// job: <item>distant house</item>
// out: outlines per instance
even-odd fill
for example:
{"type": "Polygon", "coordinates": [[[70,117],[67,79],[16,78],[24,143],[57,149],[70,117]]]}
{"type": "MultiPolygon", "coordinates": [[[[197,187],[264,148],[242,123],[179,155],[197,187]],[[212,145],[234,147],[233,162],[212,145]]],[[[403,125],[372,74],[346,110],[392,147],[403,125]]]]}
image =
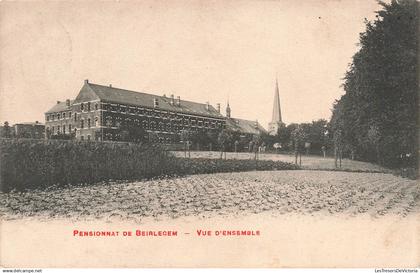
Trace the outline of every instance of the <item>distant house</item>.
{"type": "Polygon", "coordinates": [[[13,135],[14,137],[23,138],[28,138],[41,139],[45,138],[45,125],[37,121],[33,122],[29,122],[17,123],[12,126],[13,135]]]}
{"type": "Polygon", "coordinates": [[[239,133],[241,136],[246,137],[250,137],[254,135],[259,135],[263,133],[267,133],[267,132],[258,121],[247,120],[243,119],[233,118],[228,118],[226,121],[226,126],[228,130],[239,133]]]}

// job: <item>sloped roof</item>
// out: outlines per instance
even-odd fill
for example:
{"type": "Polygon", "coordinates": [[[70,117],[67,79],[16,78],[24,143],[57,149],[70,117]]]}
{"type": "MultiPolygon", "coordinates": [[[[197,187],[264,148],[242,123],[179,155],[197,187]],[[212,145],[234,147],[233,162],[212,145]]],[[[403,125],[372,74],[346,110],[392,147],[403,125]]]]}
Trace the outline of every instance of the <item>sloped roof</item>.
{"type": "Polygon", "coordinates": [[[45,113],[61,112],[62,111],[70,110],[70,107],[73,104],[74,100],[70,100],[70,106],[69,106],[66,105],[66,101],[60,102],[56,104],[49,110],[45,113]]]}
{"type": "MultiPolygon", "coordinates": [[[[222,118],[223,117],[214,107],[210,105],[208,111],[206,108],[206,104],[188,101],[181,99],[180,106],[170,104],[172,98],[150,94],[106,86],[90,83],[85,84],[103,101],[114,103],[125,104],[153,108],[154,106],[154,99],[157,99],[159,104],[158,108],[164,110],[184,113],[222,118]]],[[[176,98],[174,100],[176,103],[176,98]]]]}
{"type": "Polygon", "coordinates": [[[266,130],[257,121],[257,124],[258,130],[255,125],[256,121],[240,119],[236,118],[228,118],[227,120],[226,118],[226,123],[227,129],[234,131],[236,131],[247,134],[253,134],[266,133],[266,130]]]}

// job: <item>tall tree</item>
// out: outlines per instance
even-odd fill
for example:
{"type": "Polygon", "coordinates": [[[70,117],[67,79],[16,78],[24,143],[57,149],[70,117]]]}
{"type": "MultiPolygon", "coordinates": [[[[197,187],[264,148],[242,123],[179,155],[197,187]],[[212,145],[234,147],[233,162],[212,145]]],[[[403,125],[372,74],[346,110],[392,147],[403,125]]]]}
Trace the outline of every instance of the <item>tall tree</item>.
{"type": "Polygon", "coordinates": [[[414,0],[394,0],[389,3],[379,2],[383,9],[378,11],[374,22],[366,21],[366,31],[360,34],[360,47],[346,73],[343,86],[346,93],[334,106],[331,122],[332,130],[341,130],[341,138],[344,143],[344,147],[350,147],[363,159],[371,161],[378,161],[379,156],[383,165],[394,167],[398,165],[399,154],[411,154],[417,157],[417,108],[418,96],[417,73],[417,55],[418,3],[414,0]]]}

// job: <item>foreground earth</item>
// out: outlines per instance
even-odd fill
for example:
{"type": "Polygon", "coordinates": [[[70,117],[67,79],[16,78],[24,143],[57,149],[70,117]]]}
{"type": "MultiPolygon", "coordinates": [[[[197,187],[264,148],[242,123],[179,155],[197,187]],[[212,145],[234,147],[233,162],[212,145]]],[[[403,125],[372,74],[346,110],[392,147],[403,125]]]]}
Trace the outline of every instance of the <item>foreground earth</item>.
{"type": "Polygon", "coordinates": [[[338,215],[342,216],[361,215],[380,217],[387,215],[396,215],[402,217],[419,212],[419,182],[383,173],[362,173],[302,170],[298,171],[270,171],[193,175],[184,177],[132,182],[121,181],[85,186],[73,186],[65,188],[54,188],[22,192],[0,193],[0,217],[5,220],[34,219],[56,219],[116,221],[127,220],[137,222],[167,219],[191,216],[202,218],[258,214],[263,212],[275,215],[291,214],[306,215],[338,215]]]}

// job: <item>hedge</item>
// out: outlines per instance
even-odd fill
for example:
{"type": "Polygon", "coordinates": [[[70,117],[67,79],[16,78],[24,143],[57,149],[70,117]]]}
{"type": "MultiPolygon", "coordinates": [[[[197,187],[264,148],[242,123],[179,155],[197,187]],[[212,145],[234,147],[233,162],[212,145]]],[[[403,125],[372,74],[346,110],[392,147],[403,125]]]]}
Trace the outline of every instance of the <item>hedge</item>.
{"type": "Polygon", "coordinates": [[[298,169],[296,165],[275,161],[233,160],[176,158],[158,144],[139,144],[78,141],[50,140],[38,140],[0,139],[0,190],[6,192],[13,189],[20,190],[58,185],[77,184],[92,184],[97,182],[113,180],[135,180],[166,175],[180,175],[206,173],[247,171],[251,170],[298,169]]]}

